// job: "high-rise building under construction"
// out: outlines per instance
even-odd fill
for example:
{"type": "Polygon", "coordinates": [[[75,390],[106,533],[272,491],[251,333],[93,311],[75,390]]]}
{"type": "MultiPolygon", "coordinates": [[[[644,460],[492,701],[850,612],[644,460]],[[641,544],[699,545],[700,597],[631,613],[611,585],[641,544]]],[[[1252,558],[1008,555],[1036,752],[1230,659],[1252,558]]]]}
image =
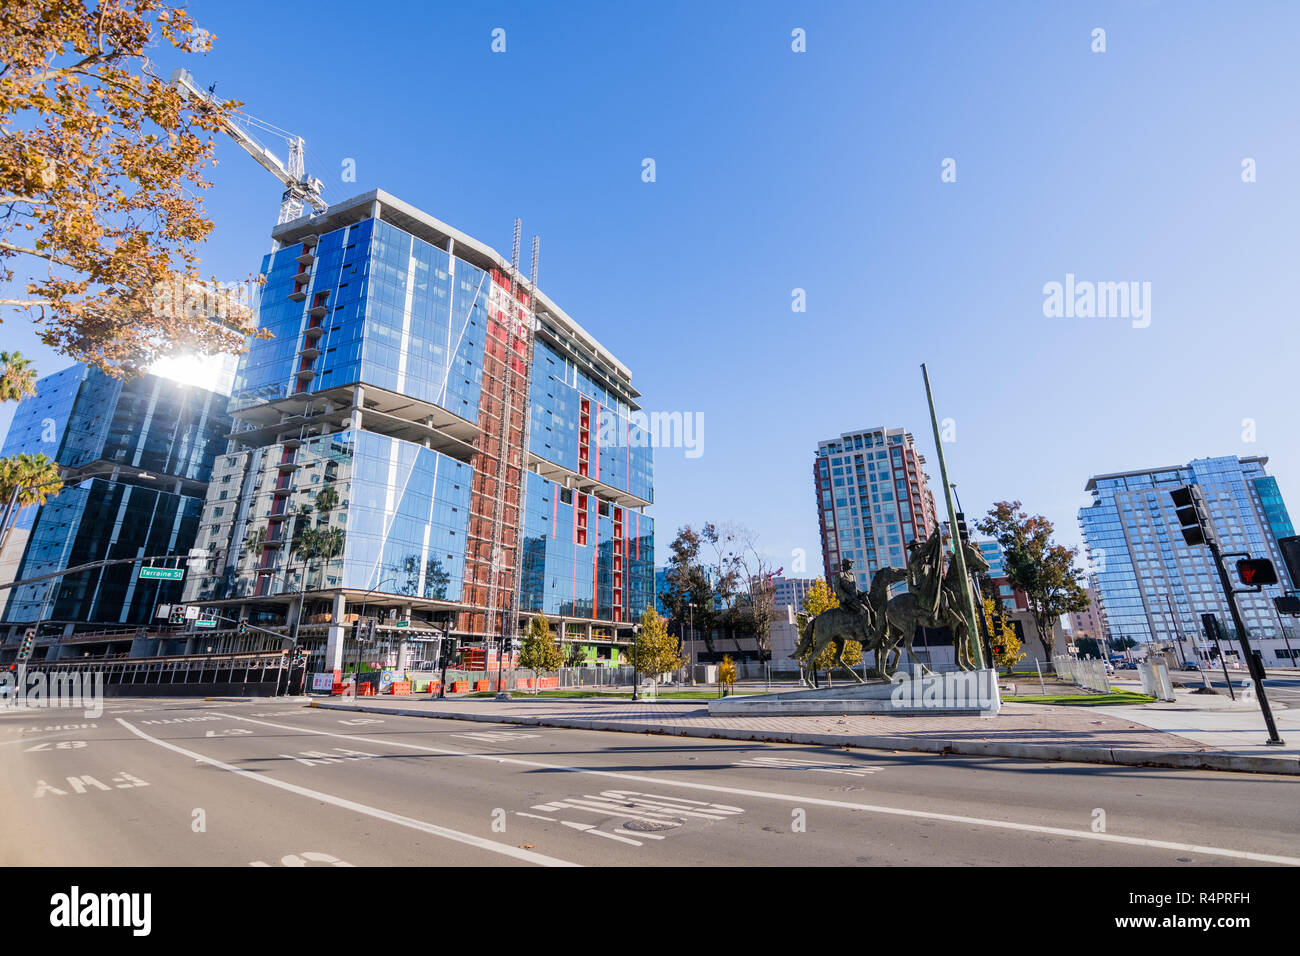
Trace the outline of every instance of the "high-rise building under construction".
{"type": "Polygon", "coordinates": [[[496,643],[541,611],[590,657],[616,657],[641,612],[653,602],[652,458],[649,438],[637,424],[638,397],[629,370],[536,287],[536,246],[531,279],[518,272],[518,229],[512,259],[380,190],[274,228],[277,249],[263,260],[258,323],[271,337],[252,340],[240,366],[230,407],[235,424],[226,453],[216,459],[197,545],[212,554],[205,574],[191,575],[184,597],[226,621],[243,620],[277,630],[296,621],[299,641],[313,652],[312,670],[339,671],[356,616],[375,616],[407,664],[432,659],[432,637],[447,631],[467,643],[496,643]]]}

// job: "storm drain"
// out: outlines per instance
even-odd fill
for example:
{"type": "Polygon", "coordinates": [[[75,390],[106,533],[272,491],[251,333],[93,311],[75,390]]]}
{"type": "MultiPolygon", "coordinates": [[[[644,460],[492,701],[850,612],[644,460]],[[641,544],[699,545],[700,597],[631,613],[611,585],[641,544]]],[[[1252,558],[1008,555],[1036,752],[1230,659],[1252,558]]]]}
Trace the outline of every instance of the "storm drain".
{"type": "Polygon", "coordinates": [[[642,820],[634,820],[623,823],[623,829],[639,832],[654,832],[675,829],[681,825],[676,823],[642,820]]]}

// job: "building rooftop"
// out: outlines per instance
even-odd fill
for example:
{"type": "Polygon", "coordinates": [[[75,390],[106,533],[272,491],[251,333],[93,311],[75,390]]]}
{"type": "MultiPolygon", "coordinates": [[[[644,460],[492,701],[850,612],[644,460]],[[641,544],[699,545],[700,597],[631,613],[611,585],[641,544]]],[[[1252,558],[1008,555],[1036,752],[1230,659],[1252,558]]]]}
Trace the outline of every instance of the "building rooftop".
{"type": "MultiPolygon", "coordinates": [[[[1104,480],[1127,477],[1174,472],[1187,469],[1195,462],[1212,460],[1207,458],[1192,459],[1189,463],[1148,468],[1131,469],[1126,471],[1096,475],[1089,478],[1085,486],[1085,491],[1094,491],[1097,487],[1097,483],[1104,480]]],[[[1253,463],[1263,467],[1269,460],[1267,456],[1247,456],[1236,459],[1242,464],[1253,463]]]]}
{"type": "MultiPolygon", "coordinates": [[[[381,189],[376,189],[335,204],[322,213],[297,219],[273,228],[271,237],[285,246],[374,216],[443,249],[454,240],[456,256],[481,269],[510,272],[513,264],[496,250],[381,189]]],[[[558,339],[570,356],[588,365],[635,406],[640,393],[631,386],[631,371],[538,288],[534,290],[528,278],[520,275],[517,280],[522,288],[533,292],[538,320],[544,332],[551,326],[550,340],[558,339]]]]}

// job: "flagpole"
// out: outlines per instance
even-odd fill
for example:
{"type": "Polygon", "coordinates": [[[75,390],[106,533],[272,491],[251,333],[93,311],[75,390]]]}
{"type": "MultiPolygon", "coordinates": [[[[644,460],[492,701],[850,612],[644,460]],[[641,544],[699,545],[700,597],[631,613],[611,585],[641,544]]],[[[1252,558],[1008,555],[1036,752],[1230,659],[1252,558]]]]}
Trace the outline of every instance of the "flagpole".
{"type": "Polygon", "coordinates": [[[971,591],[969,574],[959,533],[951,485],[948,478],[939,427],[934,405],[931,386],[926,365],[921,364],[935,442],[935,446],[949,519],[950,528],[956,545],[953,550],[953,558],[958,574],[964,607],[960,611],[966,617],[968,632],[967,641],[971,657],[976,669],[984,669],[983,653],[978,630],[978,620],[971,591]]]}

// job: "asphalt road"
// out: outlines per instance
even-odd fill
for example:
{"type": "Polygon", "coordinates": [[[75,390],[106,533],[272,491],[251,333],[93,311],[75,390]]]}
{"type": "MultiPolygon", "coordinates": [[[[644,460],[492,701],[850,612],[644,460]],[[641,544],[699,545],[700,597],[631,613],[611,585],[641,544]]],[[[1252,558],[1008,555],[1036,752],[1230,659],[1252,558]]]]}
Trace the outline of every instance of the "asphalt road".
{"type": "Polygon", "coordinates": [[[290,703],[110,700],[96,720],[70,710],[0,710],[0,862],[9,865],[641,865],[1199,865],[1300,864],[1300,778],[958,757],[636,735],[325,711],[290,703]]]}

